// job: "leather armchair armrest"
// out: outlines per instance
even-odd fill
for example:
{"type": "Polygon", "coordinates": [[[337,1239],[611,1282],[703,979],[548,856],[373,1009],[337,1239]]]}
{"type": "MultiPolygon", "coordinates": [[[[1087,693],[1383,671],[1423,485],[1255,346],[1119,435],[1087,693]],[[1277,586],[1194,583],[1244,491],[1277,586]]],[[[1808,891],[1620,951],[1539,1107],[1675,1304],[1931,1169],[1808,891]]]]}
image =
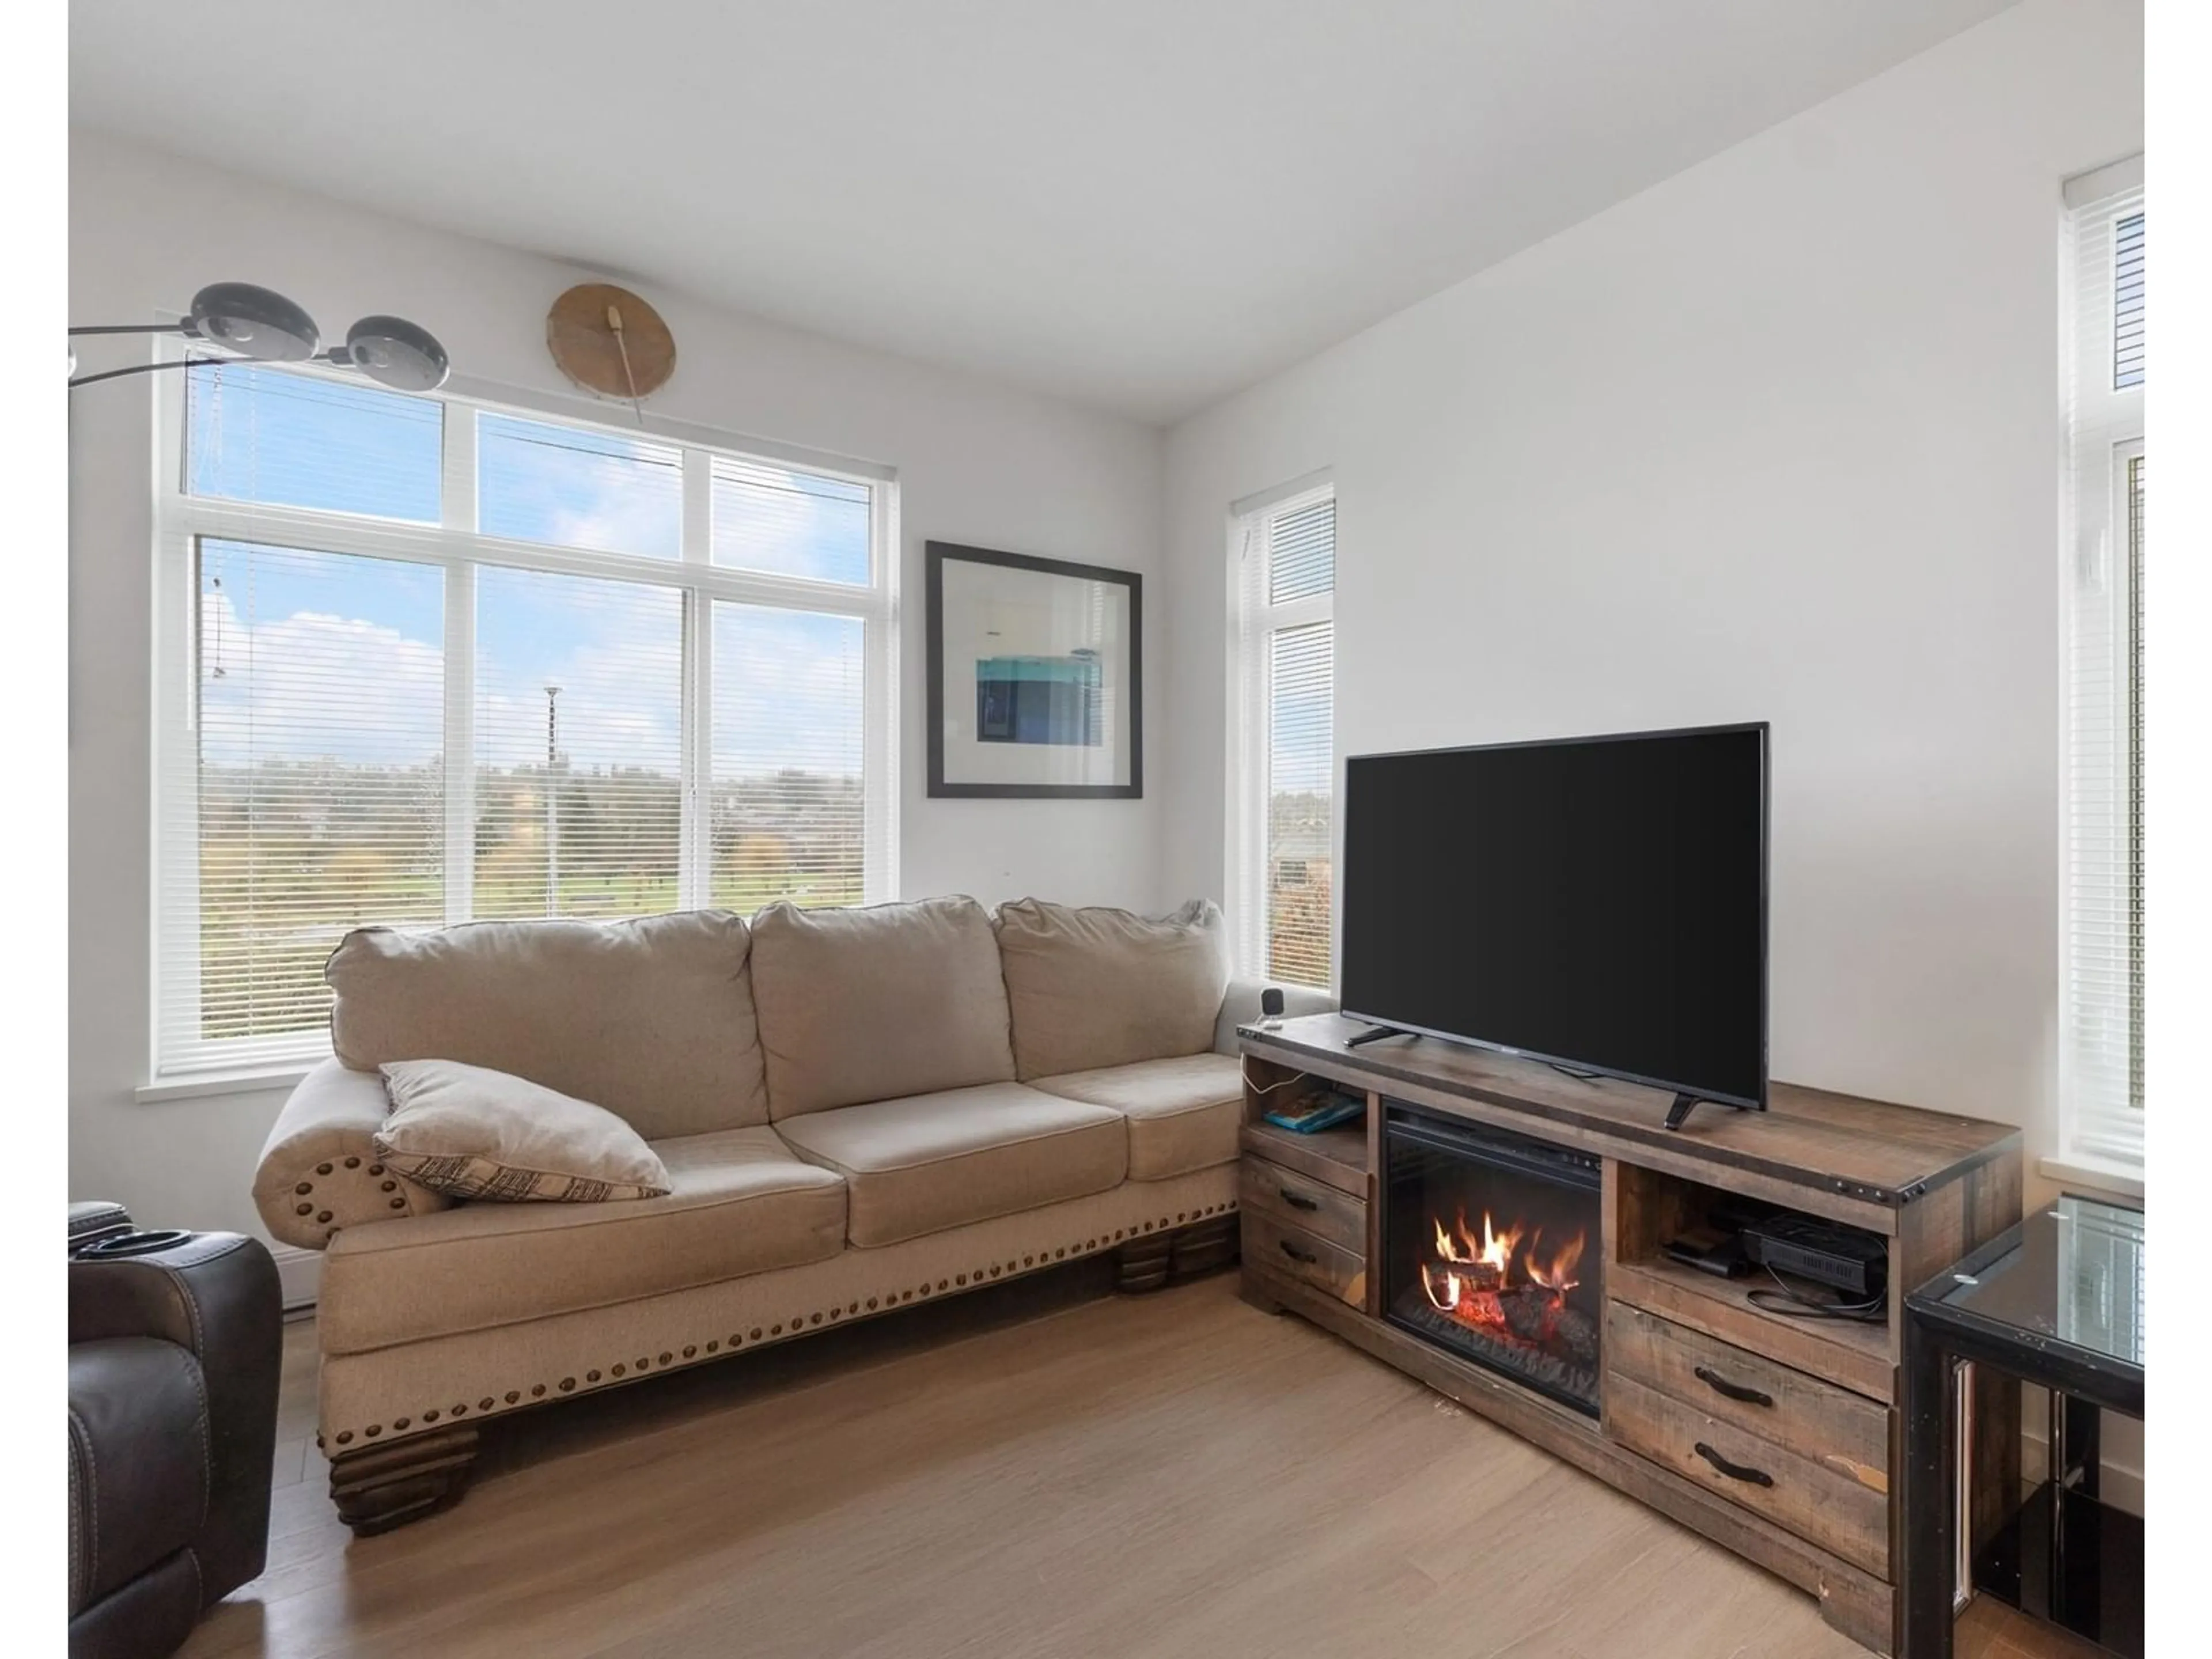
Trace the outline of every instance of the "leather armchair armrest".
{"type": "Polygon", "coordinates": [[[450,1200],[389,1171],[381,1164],[372,1138],[388,1111],[388,1096],[380,1073],[350,1070],[333,1058],[316,1066],[294,1089],[264,1144],[252,1191],[264,1225],[278,1242],[321,1250],[342,1227],[430,1212],[448,1206],[450,1200]]]}
{"type": "Polygon", "coordinates": [[[282,1292],[273,1257],[258,1241],[232,1233],[197,1234],[166,1250],[136,1257],[76,1260],[69,1263],[70,1343],[149,1336],[190,1352],[199,1365],[207,1423],[207,1516],[191,1547],[199,1565],[204,1606],[259,1574],[265,1561],[275,1431],[282,1364],[282,1292]]]}
{"type": "Polygon", "coordinates": [[[125,1206],[112,1200],[73,1201],[69,1206],[68,1226],[69,1247],[73,1251],[82,1244],[112,1233],[131,1231],[133,1223],[125,1206]]]}
{"type": "MultiPolygon", "coordinates": [[[[1237,1052],[1237,1026],[1254,1024],[1260,1018],[1260,996],[1268,981],[1255,980],[1231,979],[1217,1021],[1215,1051],[1233,1055],[1237,1052]]],[[[1334,996],[1326,992],[1293,986],[1280,986],[1285,998],[1285,1018],[1336,1012],[1340,1005],[1334,996]]]]}

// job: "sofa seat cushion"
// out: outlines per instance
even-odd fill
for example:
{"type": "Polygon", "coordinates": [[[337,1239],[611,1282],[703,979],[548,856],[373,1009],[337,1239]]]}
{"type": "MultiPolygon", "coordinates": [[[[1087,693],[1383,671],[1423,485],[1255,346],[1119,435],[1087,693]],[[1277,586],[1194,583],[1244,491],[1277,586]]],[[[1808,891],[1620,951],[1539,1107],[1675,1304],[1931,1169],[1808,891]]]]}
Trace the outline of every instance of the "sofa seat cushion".
{"type": "Polygon", "coordinates": [[[1030,898],[1005,903],[997,913],[998,941],[1009,1003],[1018,1075],[1024,1081],[1197,1053],[1213,1047],[1217,1018],[1229,978],[1225,927],[1221,911],[1209,902],[1194,901],[1170,916],[1149,919],[1120,908],[1072,907],[1030,898]]]}
{"type": "Polygon", "coordinates": [[[854,1246],[876,1247],[1110,1188],[1122,1182],[1127,1164],[1127,1138],[1121,1115],[1110,1109],[1005,1082],[857,1105],[784,1121],[777,1127],[799,1155],[842,1176],[848,1189],[848,1237],[854,1246]]]}
{"type": "Polygon", "coordinates": [[[1112,1109],[1127,1121],[1129,1180],[1158,1180],[1233,1161],[1239,1156],[1243,1091],[1238,1059],[1211,1052],[1038,1079],[1031,1086],[1040,1091],[1112,1109]]]}
{"type": "Polygon", "coordinates": [[[803,1114],[1015,1079],[1006,993],[991,919],[972,897],[948,896],[864,908],[805,909],[785,902],[767,907],[753,919],[752,984],[765,1062],[770,1116],[780,1123],[803,1114]]]}
{"type": "Polygon", "coordinates": [[[666,1196],[605,1204],[466,1204],[439,1212],[342,1231],[326,1252],[319,1316],[325,1352],[353,1352],[623,1302],[827,1258],[844,1246],[846,1193],[836,1173],[793,1155],[770,1128],[760,1126],[652,1142],[672,1187],[666,1196]]]}

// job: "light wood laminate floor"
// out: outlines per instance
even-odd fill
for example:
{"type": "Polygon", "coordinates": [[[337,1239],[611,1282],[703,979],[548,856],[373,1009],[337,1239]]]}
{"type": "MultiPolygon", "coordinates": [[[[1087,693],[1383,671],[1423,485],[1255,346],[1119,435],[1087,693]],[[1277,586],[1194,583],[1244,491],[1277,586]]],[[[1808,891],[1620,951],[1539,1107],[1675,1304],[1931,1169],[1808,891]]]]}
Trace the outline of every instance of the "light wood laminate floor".
{"type": "MultiPolygon", "coordinates": [[[[1097,1263],[487,1425],[477,1485],[455,1510],[382,1537],[354,1540],[333,1516],[313,1436],[313,1326],[289,1326],[270,1570],[212,1613],[184,1650],[185,1659],[238,1656],[742,1656],[924,1659],[942,1656],[1359,1656],[1361,1659],[1854,1659],[1864,1651],[1823,1626],[1811,1599],[1297,1320],[1261,1314],[1236,1299],[1233,1273],[1140,1298],[1105,1297],[1097,1263]]],[[[1978,1610],[1961,1630],[1963,1659],[2036,1659],[2064,1651],[1978,1610]]]]}

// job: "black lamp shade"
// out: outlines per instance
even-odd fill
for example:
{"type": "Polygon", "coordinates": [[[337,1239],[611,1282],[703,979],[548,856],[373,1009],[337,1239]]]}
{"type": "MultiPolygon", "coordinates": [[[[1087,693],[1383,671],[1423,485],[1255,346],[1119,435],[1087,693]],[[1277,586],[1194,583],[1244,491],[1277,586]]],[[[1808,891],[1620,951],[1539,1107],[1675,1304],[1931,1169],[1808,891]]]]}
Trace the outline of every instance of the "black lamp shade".
{"type": "Polygon", "coordinates": [[[188,321],[191,330],[202,338],[222,344],[251,360],[278,362],[302,361],[314,356],[319,338],[316,323],[301,307],[270,289],[244,283],[222,283],[206,286],[195,295],[188,321]]]}
{"type": "Polygon", "coordinates": [[[380,385],[404,392],[420,392],[434,390],[446,380],[450,364],[444,347],[428,331],[404,319],[387,315],[373,315],[361,319],[348,331],[347,352],[354,367],[380,385]]]}

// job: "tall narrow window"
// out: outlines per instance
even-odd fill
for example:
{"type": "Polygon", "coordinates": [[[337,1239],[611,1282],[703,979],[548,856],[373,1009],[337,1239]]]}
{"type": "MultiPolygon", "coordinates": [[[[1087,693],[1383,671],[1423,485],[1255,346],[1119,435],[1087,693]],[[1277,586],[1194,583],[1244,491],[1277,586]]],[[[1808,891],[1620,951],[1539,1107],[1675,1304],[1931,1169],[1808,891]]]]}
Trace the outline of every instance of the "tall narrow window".
{"type": "Polygon", "coordinates": [[[2140,1175],[2143,1145],[2143,613],[2146,589],[2145,538],[2146,222],[2140,158],[2069,183],[2066,237],[2071,365],[2069,404],[2071,457],[2066,494],[2065,637],[2064,1000],[2061,1025],[2063,1152],[2068,1162],[2123,1175],[2140,1175]]]}
{"type": "Polygon", "coordinates": [[[1235,763],[1231,769],[1229,872],[1241,971],[1272,981],[1324,988],[1331,983],[1334,909],[1334,778],[1333,602],[1335,571],[1335,499],[1331,487],[1321,484],[1239,509],[1231,538],[1235,646],[1235,763]]]}
{"type": "Polygon", "coordinates": [[[307,1061],[329,1053],[325,960],[353,927],[427,927],[477,918],[625,917],[690,907],[853,904],[893,896],[896,624],[891,479],[866,469],[753,456],[702,442],[375,388],[313,370],[226,363],[189,369],[161,404],[169,460],[158,495],[156,1075],[163,1078],[307,1061]]]}

